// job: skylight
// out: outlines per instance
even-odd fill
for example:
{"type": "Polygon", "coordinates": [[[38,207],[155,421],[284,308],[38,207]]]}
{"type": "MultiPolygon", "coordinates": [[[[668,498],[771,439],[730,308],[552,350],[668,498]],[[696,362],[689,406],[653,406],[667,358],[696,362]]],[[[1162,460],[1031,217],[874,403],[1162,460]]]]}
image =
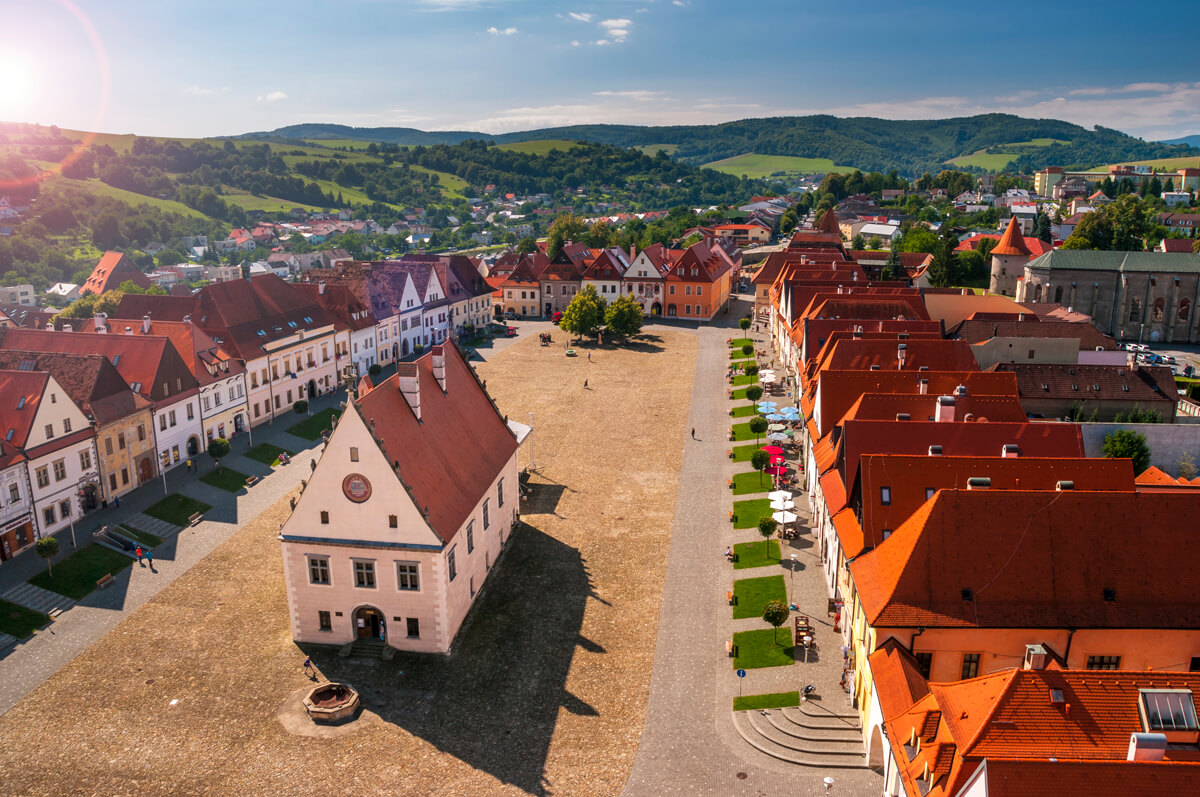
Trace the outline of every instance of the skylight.
{"type": "Polygon", "coordinates": [[[13,438],[15,433],[15,428],[10,428],[6,434],[5,440],[10,442],[13,438]]]}
{"type": "Polygon", "coordinates": [[[25,407],[27,398],[24,396],[20,397],[17,405],[17,409],[22,409],[25,407]]]}
{"type": "Polygon", "coordinates": [[[121,356],[120,354],[116,354],[113,358],[113,365],[116,366],[118,365],[121,356]]]}
{"type": "Polygon", "coordinates": [[[1140,699],[1139,706],[1144,728],[1148,731],[1200,731],[1192,691],[1184,689],[1143,690],[1139,690],[1140,699]]]}

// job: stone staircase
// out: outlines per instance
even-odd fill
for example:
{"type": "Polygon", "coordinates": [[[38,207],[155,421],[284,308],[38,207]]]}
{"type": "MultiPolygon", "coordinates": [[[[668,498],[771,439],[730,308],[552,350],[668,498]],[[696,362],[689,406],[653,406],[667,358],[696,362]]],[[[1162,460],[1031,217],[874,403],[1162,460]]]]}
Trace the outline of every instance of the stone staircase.
{"type": "Polygon", "coordinates": [[[799,765],[826,768],[865,768],[866,764],[861,728],[857,714],[850,712],[833,712],[810,701],[799,706],[780,709],[737,711],[733,715],[734,726],[745,741],[761,752],[774,758],[799,765]]]}
{"type": "Polygon", "coordinates": [[[344,657],[375,658],[392,658],[385,655],[389,649],[382,640],[371,638],[369,639],[358,639],[342,647],[339,651],[339,656],[344,657]]]}
{"type": "Polygon", "coordinates": [[[143,513],[137,513],[126,520],[120,525],[128,525],[138,530],[160,537],[164,540],[180,531],[181,527],[147,515],[143,513]]]}
{"type": "Polygon", "coordinates": [[[13,587],[4,593],[0,597],[11,602],[53,617],[57,616],[74,605],[75,601],[51,591],[43,589],[26,582],[13,587]]]}
{"type": "Polygon", "coordinates": [[[4,653],[9,648],[15,645],[19,640],[12,636],[2,632],[0,632],[0,654],[4,653]]]}

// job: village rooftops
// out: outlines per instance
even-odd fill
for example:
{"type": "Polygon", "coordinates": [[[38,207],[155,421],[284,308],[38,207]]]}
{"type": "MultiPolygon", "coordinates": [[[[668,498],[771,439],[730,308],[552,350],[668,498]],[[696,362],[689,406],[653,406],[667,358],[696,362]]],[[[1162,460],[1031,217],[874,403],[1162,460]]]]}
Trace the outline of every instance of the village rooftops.
{"type": "Polygon", "coordinates": [[[865,616],[875,628],[1049,628],[1200,629],[1200,606],[1194,599],[1194,575],[1200,562],[1200,549],[1186,543],[1187,534],[1178,519],[1194,516],[1200,508],[1200,494],[1078,491],[942,490],[899,526],[886,541],[849,564],[865,616]],[[1137,555],[1130,555],[1129,533],[1138,535],[1137,555]]]}
{"type": "Polygon", "coordinates": [[[1102,332],[1091,323],[1053,319],[1043,320],[1031,314],[1019,319],[1002,319],[992,320],[977,317],[964,320],[950,333],[953,337],[965,340],[973,344],[981,343],[997,337],[1008,338],[1056,339],[1061,338],[1078,339],[1081,350],[1103,349],[1110,352],[1117,349],[1115,340],[1102,332]]]}
{"type": "Polygon", "coordinates": [[[1192,273],[1200,272],[1200,254],[1191,253],[1076,250],[1057,249],[1030,261],[1027,266],[1034,269],[1094,270],[1098,271],[1145,272],[1164,274],[1180,272],[1192,273]]]}
{"type": "Polygon", "coordinates": [[[80,287],[80,294],[100,294],[116,289],[125,281],[131,281],[140,288],[149,289],[153,284],[148,277],[120,252],[109,251],[104,254],[90,275],[80,287]]]}
{"type": "Polygon", "coordinates": [[[979,295],[946,289],[926,289],[922,292],[930,318],[943,321],[945,329],[953,329],[963,321],[979,313],[989,312],[1013,314],[1024,312],[1033,313],[1030,308],[1016,303],[1011,299],[997,294],[979,295]]]}
{"type": "Polygon", "coordinates": [[[1090,400],[1136,402],[1145,402],[1148,409],[1167,403],[1173,406],[1177,401],[1174,379],[1169,368],[1160,366],[1085,365],[1066,363],[997,363],[991,370],[1014,373],[1017,377],[1018,391],[1024,399],[1063,399],[1083,401],[1090,400]]]}
{"type": "Polygon", "coordinates": [[[57,353],[44,353],[3,349],[0,353],[0,370],[45,372],[51,375],[85,415],[102,425],[127,416],[151,406],[149,400],[131,390],[119,373],[105,357],[95,354],[57,353]]]}
{"type": "Polygon", "coordinates": [[[936,367],[957,371],[970,371],[978,366],[969,344],[964,341],[895,338],[891,340],[846,339],[844,332],[836,332],[825,345],[816,359],[816,370],[872,370],[872,366],[878,366],[878,370],[900,370],[917,371],[922,367],[936,367]]]}

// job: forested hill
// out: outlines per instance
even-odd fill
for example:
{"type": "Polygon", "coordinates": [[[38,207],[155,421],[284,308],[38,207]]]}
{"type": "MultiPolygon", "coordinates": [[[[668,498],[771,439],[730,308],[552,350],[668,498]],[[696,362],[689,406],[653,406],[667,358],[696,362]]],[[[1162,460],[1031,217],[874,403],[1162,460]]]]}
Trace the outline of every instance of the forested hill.
{"type": "Polygon", "coordinates": [[[668,126],[586,125],[540,129],[492,136],[465,132],[425,132],[409,128],[367,128],[314,124],[295,125],[267,133],[247,134],[245,138],[348,139],[405,145],[454,144],[473,137],[499,143],[553,139],[584,141],[627,147],[663,146],[680,162],[702,164],[747,153],[822,158],[867,171],[897,170],[912,175],[938,170],[946,161],[995,148],[1001,149],[1026,142],[1054,140],[1048,146],[1029,147],[1015,165],[1028,172],[1049,166],[1088,167],[1116,162],[1200,155],[1200,149],[1185,145],[1145,141],[1101,126],[1093,130],[1060,120],[1024,118],[1003,113],[946,119],[902,121],[866,117],[842,118],[826,115],[742,120],[714,125],[668,126]]]}

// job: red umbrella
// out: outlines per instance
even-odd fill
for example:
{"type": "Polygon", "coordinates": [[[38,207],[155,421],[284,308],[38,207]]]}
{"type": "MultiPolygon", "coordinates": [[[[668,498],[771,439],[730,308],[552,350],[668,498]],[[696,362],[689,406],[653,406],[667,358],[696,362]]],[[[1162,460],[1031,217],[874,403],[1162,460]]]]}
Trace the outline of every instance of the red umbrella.
{"type": "Polygon", "coordinates": [[[784,476],[787,472],[787,468],[783,466],[773,466],[766,469],[767,473],[774,476],[784,476]]]}
{"type": "Polygon", "coordinates": [[[771,465],[784,465],[786,461],[784,457],[780,456],[773,456],[770,461],[771,465]]]}
{"type": "Polygon", "coordinates": [[[774,456],[782,456],[784,452],[781,447],[772,445],[764,446],[760,449],[765,451],[774,456]]]}

